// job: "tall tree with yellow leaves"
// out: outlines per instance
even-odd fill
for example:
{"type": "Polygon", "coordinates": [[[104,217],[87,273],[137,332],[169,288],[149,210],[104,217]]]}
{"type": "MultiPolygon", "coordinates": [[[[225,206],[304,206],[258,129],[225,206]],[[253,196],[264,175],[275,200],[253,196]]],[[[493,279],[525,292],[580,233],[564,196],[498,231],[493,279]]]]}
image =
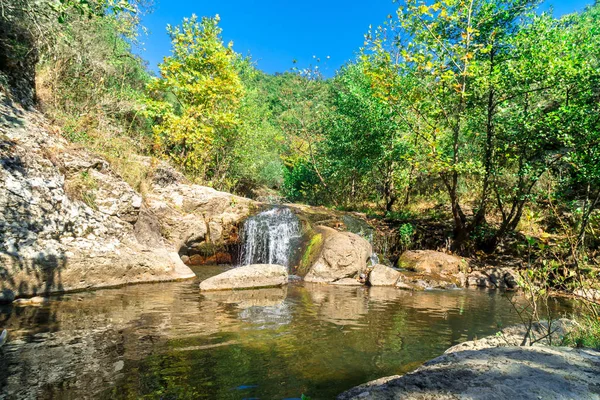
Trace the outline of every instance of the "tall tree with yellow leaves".
{"type": "Polygon", "coordinates": [[[172,55],[165,58],[163,63],[159,65],[161,77],[153,80],[148,87],[152,99],[148,101],[147,113],[158,121],[153,127],[156,149],[170,158],[191,174],[205,183],[217,185],[226,178],[228,168],[226,154],[235,141],[236,129],[240,124],[239,109],[244,90],[235,66],[238,55],[233,51],[232,44],[224,45],[221,36],[221,30],[218,26],[219,16],[212,18],[203,17],[200,22],[194,14],[191,18],[186,18],[181,26],[167,28],[172,40],[172,55]]]}

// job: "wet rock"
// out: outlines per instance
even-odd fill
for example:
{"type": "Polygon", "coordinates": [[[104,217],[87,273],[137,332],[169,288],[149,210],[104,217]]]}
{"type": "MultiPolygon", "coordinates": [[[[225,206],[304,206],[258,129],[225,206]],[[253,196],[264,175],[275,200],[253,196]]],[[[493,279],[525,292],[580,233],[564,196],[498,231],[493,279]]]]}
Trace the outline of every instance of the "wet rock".
{"type": "Polygon", "coordinates": [[[350,286],[362,286],[363,284],[358,280],[354,278],[344,278],[330,283],[331,285],[350,286]]]}
{"type": "Polygon", "coordinates": [[[369,284],[372,286],[394,286],[400,277],[401,273],[394,269],[381,264],[376,264],[373,268],[369,275],[369,284]]]}
{"type": "Polygon", "coordinates": [[[402,254],[398,262],[398,266],[416,272],[429,274],[434,273],[445,275],[456,274],[468,268],[468,261],[460,257],[440,252],[428,250],[415,250],[413,251],[407,251],[402,254]]]}
{"type": "Polygon", "coordinates": [[[483,287],[493,289],[513,289],[517,287],[517,273],[511,268],[489,268],[483,271],[474,271],[468,274],[466,279],[467,281],[467,285],[473,287],[483,287]]]}
{"type": "Polygon", "coordinates": [[[322,237],[319,250],[315,250],[316,260],[312,265],[304,278],[306,282],[326,283],[333,282],[344,278],[357,276],[366,272],[367,266],[367,261],[372,253],[372,246],[367,240],[355,234],[348,232],[339,232],[331,228],[319,226],[315,229],[322,237]]]}
{"type": "Polygon", "coordinates": [[[395,285],[398,288],[406,290],[415,290],[419,291],[423,290],[442,289],[452,289],[457,288],[460,283],[459,279],[453,276],[448,276],[433,274],[424,274],[407,271],[402,271],[395,285]]]}
{"type": "Polygon", "coordinates": [[[235,268],[205,280],[200,283],[200,291],[207,291],[269,287],[284,286],[288,281],[288,275],[287,270],[284,266],[269,264],[257,264],[253,265],[245,266],[235,268]]]}
{"type": "Polygon", "coordinates": [[[467,280],[468,286],[473,287],[478,287],[495,288],[494,284],[487,275],[479,271],[475,271],[468,275],[467,280]]]}

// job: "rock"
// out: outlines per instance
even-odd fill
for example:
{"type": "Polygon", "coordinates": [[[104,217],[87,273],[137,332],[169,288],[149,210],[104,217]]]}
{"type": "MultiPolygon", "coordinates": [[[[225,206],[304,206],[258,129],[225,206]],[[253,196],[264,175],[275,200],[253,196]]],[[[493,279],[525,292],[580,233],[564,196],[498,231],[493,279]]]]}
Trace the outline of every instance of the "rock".
{"type": "MultiPolygon", "coordinates": [[[[507,337],[493,336],[479,341],[467,342],[449,349],[444,355],[427,362],[415,371],[403,376],[393,376],[379,379],[356,387],[338,396],[338,400],[363,399],[404,399],[408,400],[469,399],[477,400],[515,398],[527,400],[550,399],[600,399],[600,352],[587,349],[577,349],[542,345],[514,347],[515,340],[520,340],[517,332],[523,333],[521,327],[507,328],[507,337]]],[[[568,323],[562,320],[556,323],[564,328],[568,323]]]]}
{"type": "Polygon", "coordinates": [[[186,256],[188,260],[194,259],[193,264],[201,263],[206,264],[213,263],[216,259],[226,262],[223,253],[231,253],[231,248],[239,243],[238,229],[242,222],[258,208],[259,204],[251,200],[202,186],[189,184],[178,178],[166,178],[172,174],[169,169],[163,166],[155,172],[163,175],[158,177],[146,197],[149,212],[153,213],[159,220],[165,241],[182,256],[186,256]]]}
{"type": "MultiPolygon", "coordinates": [[[[526,325],[521,324],[512,326],[503,329],[495,335],[472,341],[465,342],[452,347],[445,352],[448,353],[456,351],[473,350],[478,350],[491,347],[510,346],[519,346],[523,343],[527,330],[526,325]]],[[[534,323],[529,334],[529,339],[524,343],[527,345],[555,345],[560,344],[568,333],[575,328],[576,324],[570,319],[562,318],[551,322],[549,331],[547,321],[543,321],[539,323],[534,323]]]]}
{"type": "Polygon", "coordinates": [[[232,264],[233,260],[230,253],[217,251],[209,255],[205,256],[201,254],[194,254],[190,256],[181,256],[182,261],[187,265],[191,266],[198,265],[213,265],[232,264]]]}
{"type": "Polygon", "coordinates": [[[49,303],[49,299],[47,297],[35,296],[36,297],[28,298],[21,298],[14,301],[13,304],[20,306],[32,306],[43,305],[49,303]]]}
{"type": "Polygon", "coordinates": [[[269,264],[257,264],[253,265],[245,266],[235,268],[210,278],[200,283],[200,291],[209,291],[235,289],[255,288],[268,287],[276,287],[285,285],[288,281],[288,275],[287,270],[284,266],[269,264]]]}
{"type": "Polygon", "coordinates": [[[369,275],[368,281],[371,286],[394,286],[400,277],[401,273],[394,269],[381,264],[376,264],[373,268],[369,275]]]}
{"type": "Polygon", "coordinates": [[[468,275],[467,280],[468,286],[473,287],[480,287],[495,288],[494,284],[487,275],[479,271],[475,271],[468,275]]]}
{"type": "MultiPolygon", "coordinates": [[[[140,195],[113,170],[107,162],[79,147],[72,146],[60,136],[48,129],[49,124],[41,114],[34,110],[24,110],[0,100],[0,115],[4,116],[0,141],[0,302],[12,301],[16,297],[26,297],[135,283],[194,278],[194,273],[182,263],[171,244],[163,240],[160,222],[146,211],[140,195]]],[[[16,304],[23,304],[32,300],[25,300],[16,304]]]]}
{"type": "Polygon", "coordinates": [[[15,299],[15,294],[13,290],[5,289],[0,291],[0,304],[12,303],[15,299]]]}
{"type": "Polygon", "coordinates": [[[474,271],[468,274],[466,279],[468,286],[477,287],[484,287],[492,289],[498,288],[499,289],[507,289],[505,288],[513,289],[517,287],[517,282],[516,278],[517,274],[512,268],[489,268],[484,271],[474,271]]]}
{"type": "Polygon", "coordinates": [[[415,250],[413,251],[407,251],[402,254],[398,262],[398,266],[412,271],[429,274],[434,273],[445,275],[456,274],[468,268],[468,263],[466,259],[440,252],[428,250],[415,250]]]}
{"type": "Polygon", "coordinates": [[[586,288],[584,289],[578,289],[574,291],[574,295],[588,300],[596,302],[600,302],[600,289],[586,288]]]}
{"type": "Polygon", "coordinates": [[[419,291],[421,290],[444,289],[455,289],[460,283],[460,279],[454,276],[448,276],[433,274],[423,274],[407,271],[402,271],[395,285],[397,288],[408,290],[415,290],[419,291]]]}
{"type": "Polygon", "coordinates": [[[358,276],[366,271],[367,267],[367,261],[372,253],[372,247],[370,243],[358,235],[348,232],[339,232],[331,228],[319,226],[315,229],[322,237],[319,249],[315,249],[316,260],[312,265],[304,278],[306,282],[327,283],[345,278],[358,276]]]}
{"type": "Polygon", "coordinates": [[[331,285],[350,286],[362,286],[363,284],[358,280],[354,278],[343,278],[333,282],[330,282],[331,285]]]}
{"type": "Polygon", "coordinates": [[[592,350],[554,347],[500,347],[474,351],[468,351],[446,354],[428,362],[422,367],[407,375],[383,378],[352,389],[338,396],[338,400],[365,399],[441,400],[469,399],[478,400],[515,398],[524,400],[553,399],[600,399],[597,388],[600,387],[599,361],[600,353],[592,350]]]}

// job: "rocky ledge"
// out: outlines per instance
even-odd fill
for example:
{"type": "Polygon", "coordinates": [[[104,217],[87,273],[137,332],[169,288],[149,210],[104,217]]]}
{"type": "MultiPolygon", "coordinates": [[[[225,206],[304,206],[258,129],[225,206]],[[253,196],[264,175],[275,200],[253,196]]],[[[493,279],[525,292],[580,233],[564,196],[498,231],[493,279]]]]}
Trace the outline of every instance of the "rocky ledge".
{"type": "Polygon", "coordinates": [[[138,192],[113,170],[107,161],[64,139],[57,130],[37,111],[24,109],[0,96],[0,302],[9,302],[17,298],[135,283],[186,279],[196,277],[184,263],[209,262],[231,242],[237,241],[237,225],[252,212],[256,202],[190,183],[169,165],[152,159],[140,157],[131,163],[145,173],[143,185],[138,192]]]}
{"type": "MultiPolygon", "coordinates": [[[[414,372],[405,375],[382,378],[354,388],[338,396],[338,400],[362,399],[445,400],[467,399],[471,400],[514,399],[600,399],[600,352],[592,350],[550,346],[548,338],[542,339],[548,330],[547,324],[534,326],[534,335],[541,339],[532,346],[516,346],[522,342],[525,332],[524,326],[507,328],[495,336],[464,343],[450,348],[445,354],[426,363],[414,372]]],[[[553,344],[560,343],[560,339],[570,324],[569,320],[560,320],[551,326],[553,344]]]]}

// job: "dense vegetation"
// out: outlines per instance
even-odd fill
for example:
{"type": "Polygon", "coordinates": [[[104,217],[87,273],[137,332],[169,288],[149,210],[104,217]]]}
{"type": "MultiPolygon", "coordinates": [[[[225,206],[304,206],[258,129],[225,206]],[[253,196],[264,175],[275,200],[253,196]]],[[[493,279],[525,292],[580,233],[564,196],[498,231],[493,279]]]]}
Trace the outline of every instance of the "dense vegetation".
{"type": "MultiPolygon", "coordinates": [[[[600,4],[591,5],[583,12],[558,18],[538,11],[538,0],[407,0],[384,24],[367,32],[360,57],[340,69],[332,79],[324,79],[317,65],[276,75],[266,75],[222,40],[218,17],[186,18],[179,27],[167,27],[172,39],[172,52],[159,67],[161,76],[154,78],[134,51],[141,29],[138,21],[149,6],[141,0],[54,1],[0,0],[2,90],[23,92],[35,74],[38,105],[61,127],[66,137],[104,155],[131,184],[142,191],[147,164],[139,162],[139,155],[170,159],[195,182],[251,196],[268,196],[362,212],[399,224],[398,234],[404,247],[410,245],[416,219],[441,221],[450,227],[448,248],[464,254],[495,253],[509,241],[520,256],[527,255],[536,279],[549,283],[549,287],[574,290],[598,279],[600,209],[600,4]]],[[[25,90],[24,103],[32,95],[25,90]]]]}

